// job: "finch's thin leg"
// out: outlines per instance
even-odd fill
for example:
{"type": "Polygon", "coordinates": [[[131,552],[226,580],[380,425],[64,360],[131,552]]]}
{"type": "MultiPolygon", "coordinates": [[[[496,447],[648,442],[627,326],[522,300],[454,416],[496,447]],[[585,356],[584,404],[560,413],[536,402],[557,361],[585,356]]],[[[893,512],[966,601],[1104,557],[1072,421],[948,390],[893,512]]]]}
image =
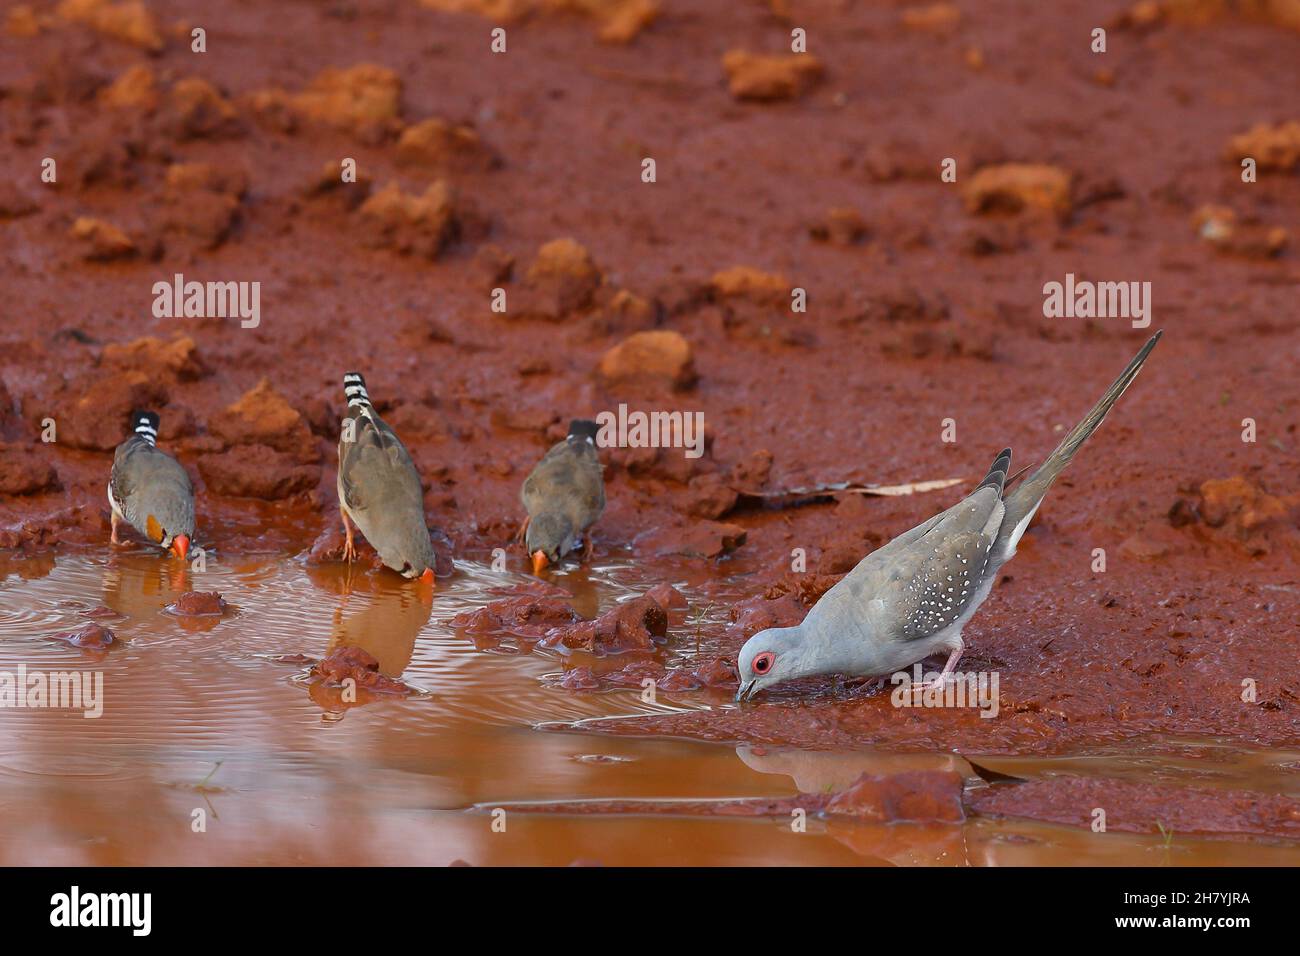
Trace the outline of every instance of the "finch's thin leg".
{"type": "Polygon", "coordinates": [[[350,564],[356,559],[356,549],[354,539],[354,529],[345,511],[341,512],[346,538],[344,549],[344,558],[350,564]]]}

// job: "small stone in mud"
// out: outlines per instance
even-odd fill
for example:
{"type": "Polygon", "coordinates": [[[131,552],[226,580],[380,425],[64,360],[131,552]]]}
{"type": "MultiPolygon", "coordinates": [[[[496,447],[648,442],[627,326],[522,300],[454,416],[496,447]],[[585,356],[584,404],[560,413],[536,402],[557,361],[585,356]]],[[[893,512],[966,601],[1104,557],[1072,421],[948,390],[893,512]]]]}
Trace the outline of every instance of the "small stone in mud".
{"type": "Polygon", "coordinates": [[[345,646],[336,649],[325,658],[313,666],[310,674],[332,687],[342,687],[347,680],[353,681],[357,688],[375,694],[406,696],[414,693],[413,689],[400,680],[380,674],[378,660],[366,650],[353,646],[345,646]]]}
{"type": "Polygon", "coordinates": [[[745,298],[758,302],[784,302],[790,297],[792,285],[785,276],[766,272],[749,266],[735,266],[715,273],[710,282],[710,287],[715,298],[745,298]]]}
{"type": "Polygon", "coordinates": [[[74,222],[69,232],[69,236],[77,245],[82,258],[89,261],[105,262],[133,257],[138,251],[135,242],[121,229],[110,223],[90,217],[79,217],[74,222]]]}
{"type": "Polygon", "coordinates": [[[1019,213],[1026,210],[1033,210],[1049,213],[1061,219],[1068,216],[1072,208],[1072,175],[1066,170],[1051,165],[1010,163],[981,167],[967,182],[963,189],[963,199],[968,212],[979,214],[996,213],[1019,213]]]}
{"type": "Polygon", "coordinates": [[[56,635],[54,639],[79,648],[97,650],[104,650],[118,643],[117,639],[113,631],[97,623],[89,623],[72,631],[56,635]]]}
{"type": "Polygon", "coordinates": [[[200,139],[213,139],[234,135],[240,131],[240,122],[236,109],[220,91],[206,80],[196,77],[186,77],[177,81],[168,92],[160,119],[164,128],[179,140],[200,139]]]}
{"type": "Polygon", "coordinates": [[[165,609],[168,613],[179,616],[194,617],[220,616],[224,613],[228,606],[219,592],[209,592],[189,591],[184,593],[174,602],[167,605],[165,609]]]}
{"type": "Polygon", "coordinates": [[[679,499],[679,510],[689,515],[709,519],[721,518],[735,507],[739,494],[717,473],[704,473],[691,478],[686,494],[679,499]]]}
{"type": "Polygon", "coordinates": [[[1193,216],[1193,224],[1200,237],[1222,253],[1254,259],[1271,259],[1279,255],[1289,243],[1290,235],[1285,227],[1266,225],[1253,218],[1245,219],[1239,217],[1232,209],[1217,205],[1206,205],[1197,209],[1193,216]]]}
{"type": "Polygon", "coordinates": [[[766,102],[797,98],[809,89],[822,77],[824,70],[820,60],[808,54],[760,55],[741,50],[731,50],[723,57],[723,67],[727,75],[731,95],[736,99],[766,102]]]}
{"type": "Polygon", "coordinates": [[[691,557],[716,558],[734,551],[743,545],[747,538],[747,530],[737,525],[713,521],[701,520],[688,525],[658,529],[638,540],[638,546],[643,546],[657,556],[680,555],[691,557]]]}
{"type": "Polygon", "coordinates": [[[664,384],[674,389],[688,388],[696,379],[693,352],[690,342],[678,332],[671,330],[656,330],[635,333],[605,353],[598,366],[598,373],[607,385],[634,383],[664,384]]]}
{"type": "Polygon", "coordinates": [[[509,315],[558,321],[590,305],[603,280],[602,274],[586,248],[571,238],[559,238],[546,243],[538,251],[536,258],[527,270],[522,288],[515,293],[515,303],[509,306],[509,315]]]}
{"type": "Polygon", "coordinates": [[[369,245],[434,260],[458,232],[455,191],[445,180],[439,180],[428,187],[423,194],[405,193],[395,181],[365,200],[359,208],[362,239],[369,245]]]}
{"type": "Polygon", "coordinates": [[[542,640],[542,647],[562,647],[598,654],[637,650],[650,651],[667,636],[668,619],[664,609],[654,598],[644,596],[620,603],[597,619],[555,629],[542,640]]]}
{"type": "Polygon", "coordinates": [[[318,443],[303,415],[263,377],[256,385],[209,422],[209,431],[231,444],[262,444],[291,456],[297,464],[312,464],[320,459],[318,443]]]}
{"type": "Polygon", "coordinates": [[[395,146],[395,154],[399,163],[442,171],[489,170],[500,166],[500,157],[486,145],[472,127],[452,124],[438,118],[431,118],[406,127],[395,146]]]}
{"type": "Polygon", "coordinates": [[[149,114],[158,108],[161,98],[154,71],[146,65],[140,64],[126,70],[115,80],[98,94],[99,102],[103,105],[115,109],[134,109],[149,114]]]}
{"type": "Polygon", "coordinates": [[[1300,167],[1300,121],[1291,121],[1275,124],[1261,123],[1231,139],[1225,151],[1225,157],[1236,164],[1248,157],[1254,159],[1259,170],[1274,170],[1282,172],[1290,172],[1300,167]]]}
{"type": "Polygon", "coordinates": [[[645,594],[654,600],[666,610],[681,609],[688,607],[688,602],[685,596],[670,584],[665,583],[655,586],[645,594]]]}
{"type": "Polygon", "coordinates": [[[479,608],[457,614],[450,622],[453,627],[475,636],[496,639],[506,636],[532,641],[538,640],[555,628],[569,625],[578,620],[578,613],[562,598],[527,594],[492,602],[479,608]]]}
{"type": "Polygon", "coordinates": [[[67,22],[81,24],[107,37],[125,42],[155,53],[163,49],[164,41],[154,18],[145,3],[140,0],[63,0],[55,10],[57,16],[67,22]]]}
{"type": "Polygon", "coordinates": [[[155,337],[143,337],[127,343],[110,343],[105,345],[101,358],[103,364],[131,372],[168,378],[173,381],[194,381],[207,371],[199,357],[194,339],[188,336],[180,336],[169,343],[155,337]]]}
{"type": "Polygon", "coordinates": [[[869,233],[868,225],[861,215],[855,209],[848,207],[836,207],[829,210],[823,220],[815,223],[809,228],[810,235],[816,240],[842,246],[855,245],[865,240],[869,233]]]}

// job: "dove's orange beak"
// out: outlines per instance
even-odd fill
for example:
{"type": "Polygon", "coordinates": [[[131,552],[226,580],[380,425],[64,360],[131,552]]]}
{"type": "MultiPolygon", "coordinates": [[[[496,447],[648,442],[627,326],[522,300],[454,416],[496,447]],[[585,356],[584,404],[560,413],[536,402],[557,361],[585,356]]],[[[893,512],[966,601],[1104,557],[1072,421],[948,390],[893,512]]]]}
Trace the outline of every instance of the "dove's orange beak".
{"type": "Polygon", "coordinates": [[[187,535],[175,535],[170,550],[177,556],[184,560],[188,552],[190,542],[187,535]]]}
{"type": "Polygon", "coordinates": [[[533,574],[539,574],[548,566],[548,560],[546,555],[542,550],[537,550],[531,554],[533,574]]]}

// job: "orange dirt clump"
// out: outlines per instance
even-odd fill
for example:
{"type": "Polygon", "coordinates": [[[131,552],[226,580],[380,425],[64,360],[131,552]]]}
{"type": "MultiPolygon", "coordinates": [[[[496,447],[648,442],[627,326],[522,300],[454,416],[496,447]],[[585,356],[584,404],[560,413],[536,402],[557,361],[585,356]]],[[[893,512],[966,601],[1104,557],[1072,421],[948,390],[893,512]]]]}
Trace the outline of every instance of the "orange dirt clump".
{"type": "Polygon", "coordinates": [[[728,79],[728,89],[735,99],[768,102],[798,98],[814,86],[824,74],[824,67],[819,59],[809,54],[762,55],[740,50],[731,50],[723,57],[723,67],[728,79]]]}

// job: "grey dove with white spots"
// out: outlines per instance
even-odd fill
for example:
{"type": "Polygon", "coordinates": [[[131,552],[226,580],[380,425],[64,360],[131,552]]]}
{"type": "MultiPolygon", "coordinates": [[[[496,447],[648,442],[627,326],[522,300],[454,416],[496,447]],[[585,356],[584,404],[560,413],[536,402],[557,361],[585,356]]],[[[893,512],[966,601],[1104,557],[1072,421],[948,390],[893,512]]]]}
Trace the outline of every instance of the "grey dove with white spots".
{"type": "Polygon", "coordinates": [[[795,678],[816,675],[870,676],[891,674],[942,651],[950,655],[937,684],[951,675],[963,650],[962,629],[988,596],[1001,567],[1015,555],[1017,545],[1051,485],[1138,374],[1162,333],[1156,332],[1098,402],[1037,470],[1009,491],[1010,448],[1002,450],[977,488],[961,501],[866,556],[817,602],[799,626],[766,629],[750,637],[736,659],[740,682],[736,700],[746,699],[766,688],[795,678]]]}

